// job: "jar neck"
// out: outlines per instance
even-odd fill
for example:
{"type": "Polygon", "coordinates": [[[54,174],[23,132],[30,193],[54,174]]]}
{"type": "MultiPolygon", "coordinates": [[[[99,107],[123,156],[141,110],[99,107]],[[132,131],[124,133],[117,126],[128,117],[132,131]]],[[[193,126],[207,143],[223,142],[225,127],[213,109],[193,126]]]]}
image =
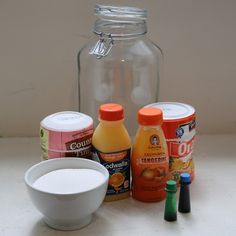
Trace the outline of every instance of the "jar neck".
{"type": "Polygon", "coordinates": [[[146,20],[121,20],[105,19],[101,18],[96,21],[94,27],[94,33],[101,36],[105,36],[104,35],[112,37],[114,39],[126,39],[139,37],[145,35],[147,32],[146,20]]]}

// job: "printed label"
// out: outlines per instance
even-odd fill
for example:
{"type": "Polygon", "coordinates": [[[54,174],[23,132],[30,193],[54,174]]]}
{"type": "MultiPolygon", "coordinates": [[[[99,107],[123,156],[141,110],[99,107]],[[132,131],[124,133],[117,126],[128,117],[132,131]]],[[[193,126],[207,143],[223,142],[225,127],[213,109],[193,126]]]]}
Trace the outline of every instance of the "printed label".
{"type": "Polygon", "coordinates": [[[175,131],[176,137],[177,138],[172,139],[168,139],[167,137],[167,142],[168,146],[169,154],[171,157],[180,158],[182,158],[192,153],[194,141],[195,133],[195,118],[194,120],[188,123],[182,124],[177,127],[175,131]]]}
{"type": "Polygon", "coordinates": [[[45,160],[53,158],[66,157],[79,157],[91,159],[91,151],[92,143],[91,145],[93,131],[93,127],[90,127],[81,131],[63,132],[51,131],[46,129],[42,127],[40,127],[40,140],[43,159],[45,160]]]}
{"type": "Polygon", "coordinates": [[[113,195],[117,194],[124,193],[130,190],[130,149],[121,151],[120,152],[106,153],[100,151],[95,148],[93,148],[93,159],[98,162],[99,162],[108,170],[109,174],[109,181],[108,185],[107,194],[105,195],[113,195]]]}
{"type": "Polygon", "coordinates": [[[163,188],[167,179],[168,167],[168,163],[167,156],[155,156],[145,155],[151,153],[146,153],[141,157],[136,159],[136,170],[134,175],[136,181],[134,182],[141,190],[146,191],[156,191],[163,188]]]}
{"type": "Polygon", "coordinates": [[[40,137],[41,147],[44,149],[48,149],[48,137],[49,135],[47,130],[41,127],[40,128],[40,135],[39,133],[40,137]]]}
{"type": "Polygon", "coordinates": [[[183,157],[191,153],[193,149],[194,138],[193,137],[190,141],[178,142],[169,142],[169,145],[168,145],[170,156],[174,157],[179,158],[183,157]]]}
{"type": "Polygon", "coordinates": [[[187,123],[181,124],[179,124],[175,129],[175,137],[167,138],[167,142],[170,159],[169,158],[170,170],[170,178],[175,180],[178,182],[180,174],[183,172],[189,172],[192,178],[194,174],[194,164],[192,159],[192,155],[195,138],[195,132],[196,134],[195,126],[196,128],[196,123],[195,119],[192,120],[187,123]]]}
{"type": "Polygon", "coordinates": [[[143,136],[141,141],[138,142],[134,148],[132,156],[132,173],[133,179],[132,186],[134,194],[139,191],[145,194],[151,194],[147,199],[159,199],[160,195],[160,191],[164,191],[165,185],[167,180],[167,176],[169,167],[169,161],[166,147],[164,144],[164,135],[151,134],[149,135],[143,136]],[[141,144],[142,148],[139,148],[141,144]]]}
{"type": "Polygon", "coordinates": [[[85,137],[72,140],[66,143],[65,144],[67,151],[74,151],[72,152],[66,152],[66,156],[77,157],[81,157],[85,158],[90,157],[91,153],[91,148],[92,134],[90,134],[86,136],[85,137]]]}
{"type": "Polygon", "coordinates": [[[48,158],[48,137],[49,135],[47,130],[41,127],[40,128],[40,135],[39,133],[40,137],[41,146],[42,154],[42,158],[43,160],[47,160],[48,158]]]}

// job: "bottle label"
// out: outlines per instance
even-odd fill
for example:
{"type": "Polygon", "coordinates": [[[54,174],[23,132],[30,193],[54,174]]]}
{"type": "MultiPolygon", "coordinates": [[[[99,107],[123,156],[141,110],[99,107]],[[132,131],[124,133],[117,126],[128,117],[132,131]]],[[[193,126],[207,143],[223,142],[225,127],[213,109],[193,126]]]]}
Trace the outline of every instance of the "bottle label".
{"type": "Polygon", "coordinates": [[[131,149],[129,149],[117,152],[108,153],[102,152],[93,147],[93,160],[94,160],[100,163],[108,170],[109,174],[109,180],[108,187],[106,195],[112,195],[124,193],[129,191],[130,189],[130,155],[131,149]]]}
{"type": "Polygon", "coordinates": [[[137,159],[136,166],[136,181],[133,182],[135,183],[136,182],[136,187],[141,190],[144,191],[157,191],[161,189],[164,189],[165,185],[166,180],[167,182],[168,167],[167,156],[163,155],[159,156],[159,154],[157,153],[144,153],[144,155],[137,159]]]}
{"type": "Polygon", "coordinates": [[[168,168],[169,170],[167,148],[163,143],[164,141],[164,136],[160,136],[157,134],[150,133],[148,136],[148,133],[143,136],[141,140],[138,141],[134,147],[132,157],[132,172],[133,180],[132,184],[133,194],[135,195],[139,193],[149,194],[149,196],[145,195],[148,200],[153,200],[161,198],[159,193],[160,191],[164,192],[165,185],[167,180],[168,168]]]}

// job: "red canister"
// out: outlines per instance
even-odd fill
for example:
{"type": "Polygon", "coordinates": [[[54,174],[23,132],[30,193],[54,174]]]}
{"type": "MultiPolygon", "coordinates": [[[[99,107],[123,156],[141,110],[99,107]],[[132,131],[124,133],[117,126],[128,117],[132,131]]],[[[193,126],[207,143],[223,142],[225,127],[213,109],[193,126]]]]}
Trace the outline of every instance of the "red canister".
{"type": "Polygon", "coordinates": [[[163,112],[163,126],[162,126],[166,139],[168,147],[169,157],[169,172],[170,178],[179,182],[180,174],[184,172],[189,172],[192,181],[195,173],[194,169],[193,152],[193,147],[195,139],[196,129],[196,117],[195,110],[192,106],[185,104],[181,103],[169,102],[161,102],[148,105],[148,107],[155,107],[160,108],[163,112]]]}

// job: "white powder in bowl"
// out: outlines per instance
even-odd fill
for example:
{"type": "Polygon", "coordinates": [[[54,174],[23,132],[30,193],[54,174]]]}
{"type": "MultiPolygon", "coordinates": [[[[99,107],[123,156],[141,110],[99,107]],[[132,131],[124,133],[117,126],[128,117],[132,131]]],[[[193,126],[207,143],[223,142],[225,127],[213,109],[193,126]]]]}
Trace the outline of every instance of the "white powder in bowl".
{"type": "Polygon", "coordinates": [[[39,190],[52,193],[63,194],[76,193],[85,191],[90,190],[96,187],[101,184],[104,180],[104,175],[98,171],[91,169],[60,169],[58,170],[52,171],[40,177],[33,183],[33,187],[39,190]]]}

